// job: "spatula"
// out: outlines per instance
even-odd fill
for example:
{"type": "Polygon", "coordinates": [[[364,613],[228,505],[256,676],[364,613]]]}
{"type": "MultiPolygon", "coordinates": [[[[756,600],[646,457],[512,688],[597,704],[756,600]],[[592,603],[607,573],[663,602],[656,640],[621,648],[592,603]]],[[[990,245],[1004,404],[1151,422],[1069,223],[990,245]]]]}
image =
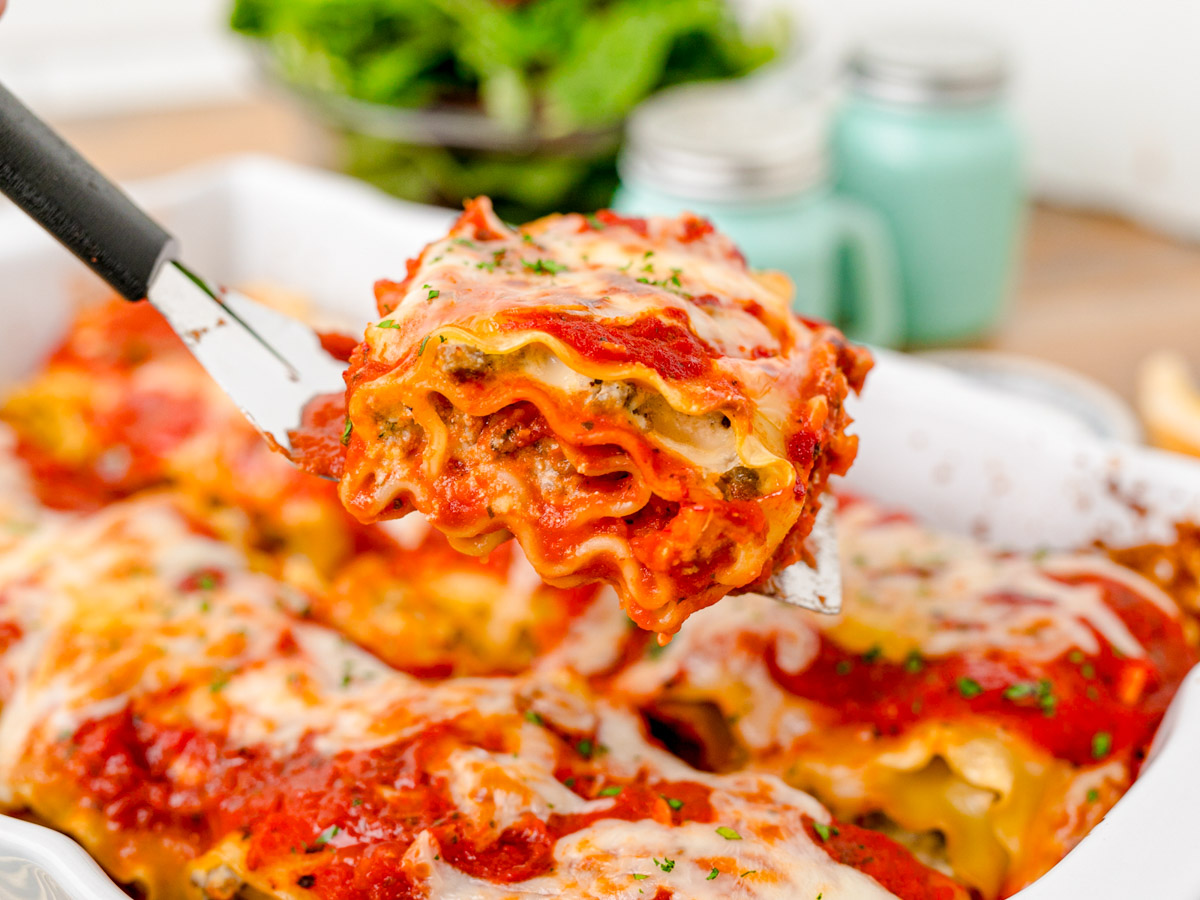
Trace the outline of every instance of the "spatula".
{"type": "MultiPolygon", "coordinates": [[[[291,450],[290,432],[299,426],[304,407],[317,395],[343,391],[343,365],[323,351],[317,336],[308,326],[207,280],[182,262],[176,240],[9,92],[0,85],[0,190],[127,300],[151,302],[210,375],[233,400],[249,421],[267,438],[286,450],[291,450]]],[[[766,593],[778,600],[822,612],[840,611],[840,569],[831,513],[826,509],[818,516],[810,540],[818,568],[797,563],[776,573],[766,593]]]]}

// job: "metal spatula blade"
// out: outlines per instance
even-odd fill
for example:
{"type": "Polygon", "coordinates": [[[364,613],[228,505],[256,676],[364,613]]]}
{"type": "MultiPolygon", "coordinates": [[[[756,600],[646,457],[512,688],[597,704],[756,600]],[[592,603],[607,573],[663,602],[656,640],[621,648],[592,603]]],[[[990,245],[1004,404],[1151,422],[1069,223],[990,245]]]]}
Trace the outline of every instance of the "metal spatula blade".
{"type": "Polygon", "coordinates": [[[291,449],[289,433],[300,425],[304,407],[317,395],[342,392],[344,365],[324,351],[316,334],[305,324],[232,290],[212,288],[176,261],[161,266],[148,287],[148,300],[159,310],[208,373],[232,399],[248,420],[262,433],[287,451],[291,449]]]}
{"type": "Polygon", "coordinates": [[[824,614],[839,614],[842,607],[842,585],[839,552],[834,513],[830,505],[825,505],[816,516],[807,543],[816,561],[815,569],[800,561],[776,572],[757,592],[784,603],[824,614]]]}

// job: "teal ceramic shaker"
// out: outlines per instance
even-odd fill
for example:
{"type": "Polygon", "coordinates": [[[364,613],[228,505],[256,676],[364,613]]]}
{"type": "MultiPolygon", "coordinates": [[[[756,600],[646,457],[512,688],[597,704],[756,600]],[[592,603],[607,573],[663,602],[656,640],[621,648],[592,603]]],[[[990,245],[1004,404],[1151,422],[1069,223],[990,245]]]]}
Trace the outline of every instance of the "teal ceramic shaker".
{"type": "Polygon", "coordinates": [[[753,267],[777,269],[788,274],[796,287],[792,306],[801,314],[834,322],[855,339],[886,345],[895,343],[901,335],[898,283],[890,237],[878,215],[834,194],[828,168],[828,117],[810,102],[795,99],[789,86],[773,86],[768,82],[724,82],[680,87],[661,92],[637,109],[628,124],[626,143],[619,162],[622,183],[614,200],[614,209],[632,215],[673,215],[686,210],[708,218],[737,244],[753,267]],[[851,274],[847,291],[839,292],[839,261],[844,258],[851,274]]]}
{"type": "Polygon", "coordinates": [[[838,192],[880,211],[893,231],[902,280],[906,343],[933,344],[973,339],[987,333],[1000,320],[1011,285],[1024,212],[1019,136],[1000,99],[1006,75],[1002,53],[979,38],[937,33],[891,32],[863,42],[851,59],[849,92],[835,118],[833,142],[838,192]]]}

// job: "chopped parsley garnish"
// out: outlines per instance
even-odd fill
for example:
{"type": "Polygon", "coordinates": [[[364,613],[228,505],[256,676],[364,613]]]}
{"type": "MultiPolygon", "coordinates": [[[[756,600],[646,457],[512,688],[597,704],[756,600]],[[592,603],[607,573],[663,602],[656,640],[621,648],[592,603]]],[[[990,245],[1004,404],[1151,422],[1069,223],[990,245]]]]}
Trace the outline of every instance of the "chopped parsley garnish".
{"type": "Polygon", "coordinates": [[[223,672],[216,676],[210,686],[210,691],[213,693],[217,693],[227,686],[230,680],[230,674],[223,672]]]}
{"type": "Polygon", "coordinates": [[[494,271],[496,266],[495,262],[484,261],[476,262],[476,268],[481,269],[486,269],[489,273],[494,271]]]}
{"type": "Polygon", "coordinates": [[[315,846],[323,846],[339,834],[341,829],[337,826],[333,825],[322,831],[316,838],[314,842],[315,846]]]}
{"type": "Polygon", "coordinates": [[[355,797],[352,802],[352,806],[355,807],[361,806],[363,802],[362,798],[355,797]]]}
{"type": "Polygon", "coordinates": [[[656,858],[652,858],[654,863],[664,872],[669,873],[675,868],[675,860],[665,858],[661,861],[656,858]]]}
{"type": "Polygon", "coordinates": [[[1081,650],[1076,649],[1071,651],[1068,655],[1068,660],[1072,663],[1078,665],[1084,662],[1085,656],[1081,650]]]}
{"type": "Polygon", "coordinates": [[[525,720],[535,725],[542,726],[544,725],[544,721],[540,714],[532,710],[527,710],[524,716],[525,720]]]}
{"type": "Polygon", "coordinates": [[[458,245],[467,247],[471,248],[475,247],[475,243],[469,239],[463,238],[455,238],[452,242],[458,245]]]}
{"type": "Polygon", "coordinates": [[[648,259],[654,255],[655,251],[651,250],[647,250],[644,254],[643,258],[648,259]]]}
{"type": "Polygon", "coordinates": [[[1090,803],[1096,803],[1099,799],[1099,794],[1098,790],[1094,789],[1090,789],[1087,793],[1087,801],[1090,803]]]}
{"type": "Polygon", "coordinates": [[[1092,741],[1091,752],[1093,758],[1099,760],[1108,756],[1112,748],[1112,735],[1108,732],[1102,731],[1094,734],[1092,741]]]}
{"type": "Polygon", "coordinates": [[[209,572],[202,572],[196,578],[196,585],[198,589],[206,591],[216,589],[217,583],[215,576],[209,572]]]}
{"type": "Polygon", "coordinates": [[[435,299],[440,296],[440,291],[436,289],[429,289],[427,299],[431,300],[435,299]]]}
{"type": "Polygon", "coordinates": [[[749,875],[756,874],[758,870],[748,870],[741,873],[739,877],[744,878],[749,875]]]}
{"type": "Polygon", "coordinates": [[[1095,678],[1096,674],[1095,667],[1089,663],[1085,663],[1080,668],[1080,672],[1083,677],[1089,680],[1095,678]]]}
{"type": "Polygon", "coordinates": [[[602,789],[598,792],[598,796],[605,797],[614,797],[620,795],[623,789],[622,786],[616,785],[608,786],[602,789]]]}
{"type": "Polygon", "coordinates": [[[402,326],[389,317],[377,323],[375,327],[380,328],[400,329],[402,326]]]}
{"type": "Polygon", "coordinates": [[[835,670],[838,675],[848,675],[853,669],[853,663],[849,660],[841,660],[835,665],[835,670]]]}
{"type": "Polygon", "coordinates": [[[976,680],[966,677],[960,677],[957,683],[958,689],[961,696],[966,699],[971,699],[978,696],[983,692],[983,688],[976,680]]]}
{"type": "Polygon", "coordinates": [[[341,438],[341,445],[348,445],[353,428],[353,425],[349,417],[347,416],[341,438]]]}
{"type": "Polygon", "coordinates": [[[420,357],[423,353],[426,345],[431,335],[426,335],[421,342],[418,349],[417,356],[420,357]]]}
{"type": "Polygon", "coordinates": [[[594,750],[594,746],[592,740],[584,739],[578,742],[576,746],[577,753],[586,758],[590,758],[593,754],[594,750]]]}
{"type": "Polygon", "coordinates": [[[720,873],[718,869],[714,867],[710,872],[706,878],[706,880],[714,880],[720,873]]]}
{"type": "Polygon", "coordinates": [[[563,785],[569,788],[573,788],[576,782],[576,778],[572,776],[565,779],[563,785]]]}
{"type": "Polygon", "coordinates": [[[647,874],[635,873],[631,876],[636,880],[644,880],[649,877],[647,874]]]}
{"type": "Polygon", "coordinates": [[[532,263],[526,260],[522,260],[522,265],[528,270],[537,274],[544,274],[553,275],[566,270],[566,266],[553,260],[542,259],[540,258],[532,263]]]}
{"type": "Polygon", "coordinates": [[[820,822],[814,822],[812,826],[822,842],[826,842],[831,836],[838,836],[840,832],[837,827],[828,825],[820,822]]]}
{"type": "Polygon", "coordinates": [[[1036,692],[1035,686],[1027,682],[1021,682],[1010,685],[1003,693],[1004,698],[1010,700],[1017,700],[1031,696],[1036,692]]]}
{"type": "Polygon", "coordinates": [[[681,809],[684,805],[683,801],[676,798],[665,796],[667,795],[660,795],[672,810],[677,811],[681,809]]]}
{"type": "Polygon", "coordinates": [[[742,840],[741,835],[733,828],[726,826],[720,826],[715,829],[717,834],[728,840],[742,840]]]}
{"type": "Polygon", "coordinates": [[[669,279],[671,283],[677,287],[681,287],[680,275],[682,274],[682,269],[676,268],[671,268],[672,275],[670,279],[669,279]]]}
{"type": "Polygon", "coordinates": [[[873,645],[865,652],[861,656],[862,661],[867,664],[871,664],[877,661],[882,655],[882,648],[878,645],[873,645]]]}
{"type": "Polygon", "coordinates": [[[585,216],[585,218],[591,228],[595,230],[603,230],[605,227],[604,223],[599,220],[594,214],[589,214],[585,216]]]}
{"type": "Polygon", "coordinates": [[[912,674],[920,673],[924,667],[924,662],[923,658],[918,650],[914,649],[907,654],[904,663],[904,668],[907,673],[912,674]]]}

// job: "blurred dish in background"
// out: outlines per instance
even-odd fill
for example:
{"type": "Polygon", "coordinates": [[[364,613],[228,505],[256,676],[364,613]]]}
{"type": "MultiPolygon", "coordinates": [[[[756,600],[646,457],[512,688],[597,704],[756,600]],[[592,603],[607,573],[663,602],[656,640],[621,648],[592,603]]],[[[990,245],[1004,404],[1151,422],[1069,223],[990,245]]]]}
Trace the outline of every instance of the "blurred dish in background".
{"type": "Polygon", "coordinates": [[[1194,374],[1186,359],[1179,352],[1161,351],[1147,358],[1141,366],[1138,374],[1136,403],[1150,442],[1164,449],[1200,456],[1200,389],[1194,379],[1194,374]]]}
{"type": "Polygon", "coordinates": [[[420,0],[381,4],[366,0],[314,3],[297,0],[234,0],[232,28],[261,42],[271,69],[340,135],[343,168],[405,199],[459,206],[464,198],[490,193],[503,216],[518,222],[559,209],[593,209],[607,204],[616,183],[614,159],[621,120],[640,100],[661,87],[688,81],[739,76],[768,61],[787,40],[781,24],[768,40],[750,36],[736,21],[725,0],[538,0],[449,4],[420,0]]]}
{"type": "Polygon", "coordinates": [[[1133,443],[1142,441],[1142,431],[1132,410],[1118,395],[1096,382],[1061,366],[1021,356],[990,351],[940,350],[923,352],[919,357],[955,370],[976,381],[1028,400],[1061,419],[1065,427],[1080,429],[1099,437],[1133,443]]]}
{"type": "Polygon", "coordinates": [[[884,345],[896,343],[902,334],[896,271],[890,239],[882,219],[862,205],[833,195],[828,168],[828,120],[824,109],[813,100],[796,97],[793,85],[781,79],[763,77],[724,83],[678,87],[659,94],[642,104],[629,119],[626,144],[619,161],[622,183],[613,202],[617,210],[634,215],[671,214],[688,211],[705,216],[742,248],[753,266],[784,271],[795,284],[793,306],[798,313],[833,322],[856,339],[884,345]],[[850,277],[839,284],[839,261],[845,256],[850,277]]]}
{"type": "Polygon", "coordinates": [[[1000,320],[1011,283],[1024,207],[1020,163],[1020,140],[1000,98],[1007,74],[1002,54],[990,44],[968,36],[930,30],[882,33],[863,42],[850,63],[850,90],[835,118],[834,149],[838,191],[880,211],[890,225],[896,242],[903,288],[906,341],[913,344],[945,343],[973,338],[989,331],[1000,320]]]}

